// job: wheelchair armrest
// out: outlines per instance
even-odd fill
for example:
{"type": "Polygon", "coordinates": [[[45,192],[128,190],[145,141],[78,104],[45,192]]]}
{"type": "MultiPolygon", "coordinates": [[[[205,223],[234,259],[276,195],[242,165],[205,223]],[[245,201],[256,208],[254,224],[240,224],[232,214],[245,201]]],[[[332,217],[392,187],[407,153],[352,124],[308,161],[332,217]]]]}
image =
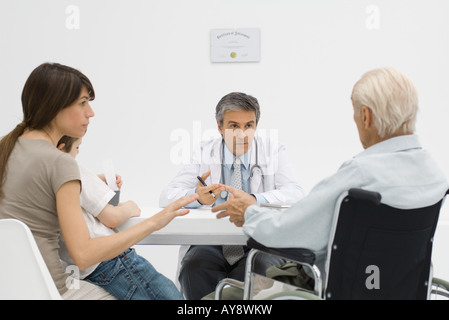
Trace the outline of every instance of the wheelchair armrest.
{"type": "Polygon", "coordinates": [[[309,265],[313,265],[315,261],[315,254],[311,250],[302,248],[277,248],[267,247],[261,244],[252,238],[247,241],[247,246],[251,248],[255,249],[279,256],[280,256],[286,259],[290,259],[296,261],[309,264],[309,265]]]}
{"type": "Polygon", "coordinates": [[[431,293],[433,297],[437,298],[438,296],[443,297],[446,299],[449,298],[449,282],[445,280],[439,278],[433,277],[432,280],[431,293]]]}
{"type": "Polygon", "coordinates": [[[234,279],[228,278],[224,278],[226,279],[223,279],[217,284],[214,297],[215,300],[221,300],[222,298],[222,293],[225,286],[230,286],[236,288],[241,289],[243,293],[244,287],[244,282],[239,281],[234,279]]]}
{"type": "Polygon", "coordinates": [[[433,277],[432,280],[432,284],[438,285],[439,286],[449,291],[449,282],[445,280],[439,278],[433,277]]]}
{"type": "Polygon", "coordinates": [[[382,198],[380,193],[376,192],[369,191],[357,188],[352,188],[348,190],[348,196],[349,196],[356,199],[365,200],[369,201],[377,205],[381,204],[381,198],[382,198]]]}

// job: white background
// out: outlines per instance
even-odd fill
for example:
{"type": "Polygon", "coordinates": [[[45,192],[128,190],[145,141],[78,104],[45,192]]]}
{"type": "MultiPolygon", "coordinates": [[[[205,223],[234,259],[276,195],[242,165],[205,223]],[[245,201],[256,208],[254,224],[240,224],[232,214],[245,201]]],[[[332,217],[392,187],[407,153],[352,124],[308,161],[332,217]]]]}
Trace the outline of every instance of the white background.
{"type": "MultiPolygon", "coordinates": [[[[448,119],[449,65],[449,1],[445,0],[188,0],[71,0],[0,0],[0,136],[8,133],[22,118],[20,98],[23,86],[30,72],[42,62],[57,62],[75,67],[87,75],[93,83],[97,97],[92,105],[96,113],[82,145],[79,160],[94,171],[100,172],[103,159],[112,159],[117,171],[123,178],[122,200],[133,199],[141,206],[158,206],[159,193],[182,167],[181,159],[189,154],[194,144],[216,132],[214,111],[219,98],[232,91],[240,91],[256,96],[261,106],[260,130],[275,130],[283,143],[307,193],[320,180],[336,171],[342,162],[362,151],[353,121],[350,97],[352,86],[364,72],[377,67],[390,66],[402,70],[414,80],[420,95],[420,111],[416,129],[425,148],[429,150],[449,177],[448,119]],[[210,63],[210,30],[220,28],[261,28],[261,61],[257,63],[210,63]],[[181,145],[183,153],[177,153],[181,145]]],[[[177,247],[146,247],[138,249],[162,272],[174,280],[177,260],[177,247]]],[[[440,255],[434,259],[436,273],[449,278],[449,263],[440,255]]],[[[437,244],[443,254],[448,239],[437,244]]],[[[449,220],[446,207],[441,219],[449,220]]]]}

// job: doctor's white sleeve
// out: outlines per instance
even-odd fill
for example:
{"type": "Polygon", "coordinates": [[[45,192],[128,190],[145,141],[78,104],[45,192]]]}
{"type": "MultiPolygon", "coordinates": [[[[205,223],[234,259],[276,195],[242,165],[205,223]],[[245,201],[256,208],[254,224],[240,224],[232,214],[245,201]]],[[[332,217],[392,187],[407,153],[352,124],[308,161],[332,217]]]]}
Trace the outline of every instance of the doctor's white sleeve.
{"type": "MultiPolygon", "coordinates": [[[[198,173],[198,165],[188,164],[190,165],[186,165],[161,193],[159,201],[159,206],[164,207],[172,202],[188,194],[193,190],[195,190],[198,181],[196,177],[198,173]]],[[[193,203],[186,207],[192,208],[193,203]]],[[[198,202],[198,206],[200,205],[198,202]]]]}
{"type": "Polygon", "coordinates": [[[275,159],[274,164],[268,166],[272,168],[267,172],[272,175],[272,185],[268,186],[272,189],[259,194],[266,199],[268,203],[287,203],[291,204],[295,203],[304,197],[304,191],[299,182],[296,174],[287,156],[285,145],[280,145],[277,149],[277,154],[271,156],[271,159],[275,159]]]}

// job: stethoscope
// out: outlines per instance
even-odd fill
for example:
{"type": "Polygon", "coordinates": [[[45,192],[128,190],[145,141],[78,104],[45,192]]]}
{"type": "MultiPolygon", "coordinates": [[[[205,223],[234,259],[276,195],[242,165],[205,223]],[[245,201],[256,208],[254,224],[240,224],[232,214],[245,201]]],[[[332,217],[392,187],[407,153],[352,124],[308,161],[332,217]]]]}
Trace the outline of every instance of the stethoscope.
{"type": "MultiPolygon", "coordinates": [[[[265,191],[264,178],[264,174],[262,169],[259,164],[258,159],[258,145],[257,140],[254,136],[253,143],[254,147],[255,145],[255,164],[251,164],[250,173],[250,179],[252,179],[255,170],[261,171],[260,172],[261,179],[262,181],[263,188],[265,191]]],[[[223,184],[225,182],[224,175],[224,170],[223,163],[224,161],[223,156],[223,152],[225,145],[224,139],[222,139],[222,144],[220,148],[221,170],[221,180],[223,184]]],[[[228,191],[225,190],[220,193],[220,197],[223,199],[227,199],[229,195],[228,191]]]]}

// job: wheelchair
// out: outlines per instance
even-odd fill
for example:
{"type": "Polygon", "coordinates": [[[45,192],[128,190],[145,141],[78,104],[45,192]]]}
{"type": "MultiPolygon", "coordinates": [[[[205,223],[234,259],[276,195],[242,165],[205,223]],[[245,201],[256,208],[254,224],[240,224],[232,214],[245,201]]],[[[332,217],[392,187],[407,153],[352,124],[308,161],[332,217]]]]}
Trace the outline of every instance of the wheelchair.
{"type": "Polygon", "coordinates": [[[449,299],[449,282],[433,277],[431,260],[433,240],[443,199],[431,206],[406,210],[392,207],[381,202],[381,194],[361,189],[351,189],[341,195],[337,203],[330,238],[328,243],[325,270],[320,271],[315,264],[315,253],[305,248],[268,248],[252,239],[248,239],[248,246],[253,248],[247,259],[244,282],[224,278],[217,286],[214,295],[216,301],[226,297],[226,291],[232,290],[240,293],[240,297],[245,300],[406,300],[449,299]],[[288,266],[285,270],[274,267],[279,272],[272,278],[254,272],[255,257],[261,254],[275,255],[289,262],[288,266]],[[308,286],[304,286],[304,281],[299,281],[300,285],[292,281],[305,274],[309,277],[308,286]]]}

